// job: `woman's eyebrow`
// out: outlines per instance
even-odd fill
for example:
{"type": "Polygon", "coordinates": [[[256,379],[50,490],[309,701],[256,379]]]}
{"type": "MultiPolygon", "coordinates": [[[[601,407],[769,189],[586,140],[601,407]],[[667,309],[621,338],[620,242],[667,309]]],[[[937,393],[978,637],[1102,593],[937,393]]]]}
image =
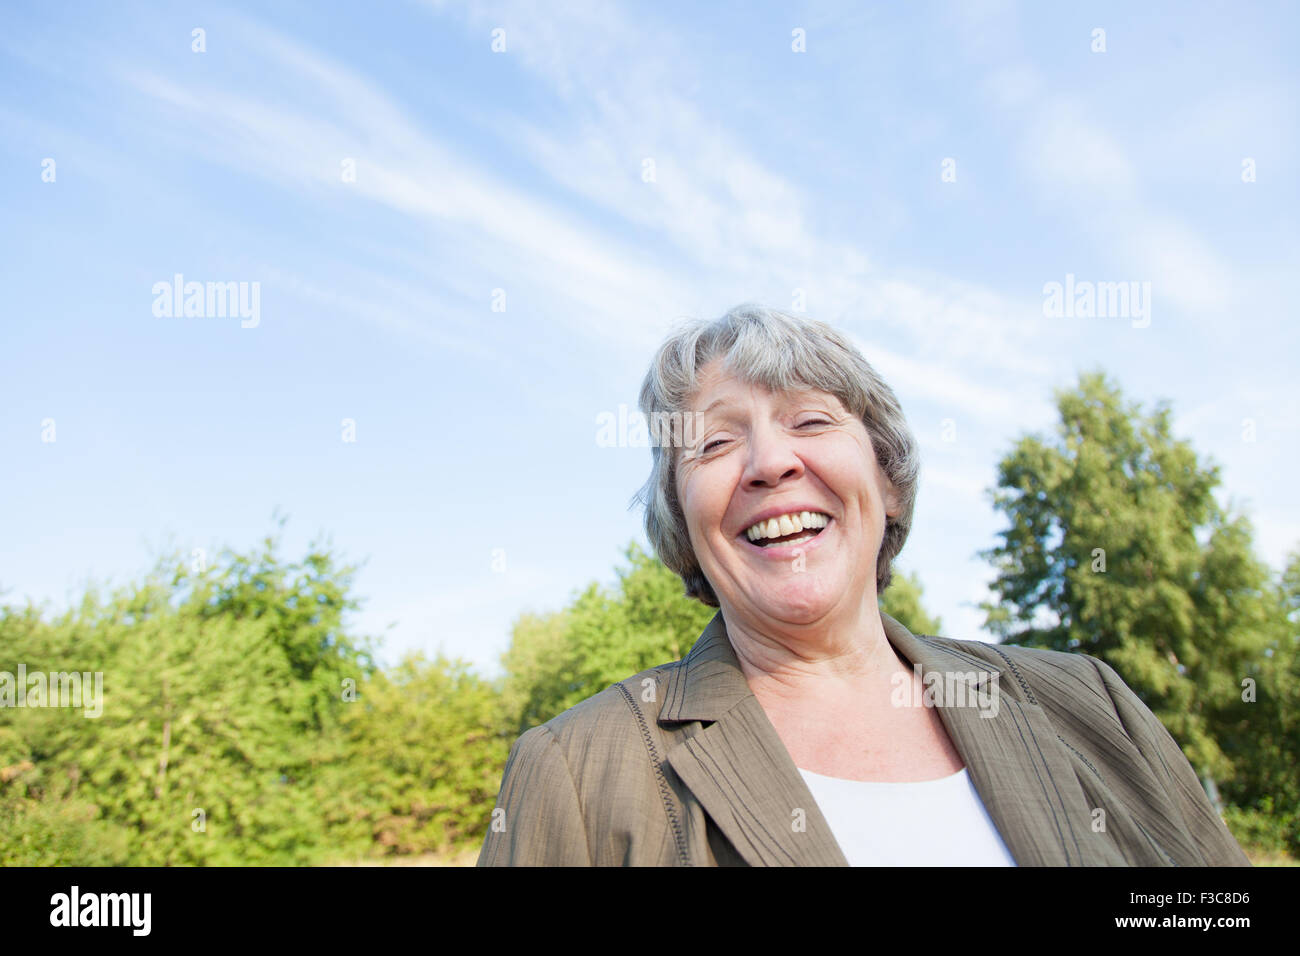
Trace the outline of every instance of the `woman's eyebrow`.
{"type": "Polygon", "coordinates": [[[701,411],[695,413],[697,422],[713,419],[721,419],[725,421],[733,421],[741,416],[743,412],[740,404],[726,399],[717,399],[706,408],[701,411]]]}

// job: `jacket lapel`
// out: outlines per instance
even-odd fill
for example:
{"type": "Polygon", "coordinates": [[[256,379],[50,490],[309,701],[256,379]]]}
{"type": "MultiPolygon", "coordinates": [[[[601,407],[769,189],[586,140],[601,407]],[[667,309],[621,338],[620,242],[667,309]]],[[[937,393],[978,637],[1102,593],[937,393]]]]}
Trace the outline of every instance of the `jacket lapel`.
{"type": "Polygon", "coordinates": [[[847,866],[846,860],[805,782],[742,674],[719,611],[712,620],[667,686],[659,723],[703,722],[706,726],[670,750],[665,756],[675,771],[744,860],[754,866],[847,866]]]}
{"type": "Polygon", "coordinates": [[[972,654],[911,633],[901,624],[882,612],[886,633],[892,645],[921,672],[923,683],[930,674],[935,688],[948,688],[938,694],[938,713],[953,743],[964,760],[975,789],[1013,858],[1021,866],[1069,866],[1124,865],[1110,840],[1101,839],[1091,830],[1092,812],[1068,753],[1029,689],[1015,675],[972,654]]]}
{"type": "MultiPolygon", "coordinates": [[[[1030,692],[985,660],[914,635],[888,615],[880,615],[890,643],[939,691],[934,703],[982,801],[1016,863],[1023,866],[1123,864],[1108,841],[1097,840],[1090,828],[1091,812],[1068,755],[1030,692]]],[[[744,678],[719,611],[669,681],[659,721],[666,724],[700,721],[702,727],[667,753],[667,761],[741,856],[752,865],[847,865],[847,861],[791,757],[744,678]]]]}

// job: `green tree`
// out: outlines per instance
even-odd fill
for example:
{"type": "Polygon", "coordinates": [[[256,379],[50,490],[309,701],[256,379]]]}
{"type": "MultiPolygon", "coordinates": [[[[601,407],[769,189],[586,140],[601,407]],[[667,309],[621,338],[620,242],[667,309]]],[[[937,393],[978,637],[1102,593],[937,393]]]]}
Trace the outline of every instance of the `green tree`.
{"type": "Polygon", "coordinates": [[[1054,437],[1024,436],[1000,463],[993,504],[1010,521],[999,545],[986,552],[996,571],[994,599],[984,604],[988,628],[1008,642],[1090,654],[1110,663],[1174,735],[1201,775],[1225,781],[1245,779],[1269,731],[1263,709],[1241,710],[1242,680],[1274,681],[1268,648],[1278,646],[1280,619],[1269,571],[1253,554],[1250,523],[1220,507],[1213,494],[1220,481],[1217,467],[1201,463],[1188,443],[1170,435],[1170,407],[1162,402],[1151,413],[1124,402],[1118,388],[1097,373],[1082,375],[1076,388],[1056,392],[1060,420],[1054,437]]]}
{"type": "Polygon", "coordinates": [[[342,630],[340,613],[350,605],[348,571],[337,568],[328,552],[314,547],[304,563],[283,562],[270,538],[262,552],[247,556],[228,553],[211,569],[188,568],[179,557],[163,559],[145,582],[121,589],[102,602],[92,591],[77,607],[48,623],[34,607],[0,610],[0,646],[11,671],[21,662],[29,672],[83,672],[102,674],[102,714],[67,708],[0,708],[0,860],[8,864],[295,864],[315,862],[330,852],[322,782],[349,757],[341,727],[343,679],[365,680],[371,669],[369,658],[342,630]]]}
{"type": "Polygon", "coordinates": [[[890,585],[878,599],[880,610],[897,620],[915,634],[928,635],[940,635],[942,626],[940,618],[931,616],[922,605],[923,589],[917,574],[901,572],[895,567],[890,585]]]}
{"type": "MultiPolygon", "coordinates": [[[[79,767],[63,765],[66,778],[61,780],[56,759],[60,737],[66,738],[69,727],[86,728],[89,722],[80,711],[23,709],[0,707],[0,866],[116,865],[128,861],[129,829],[103,815],[96,796],[76,788],[79,767]]],[[[0,608],[0,669],[15,675],[21,662],[31,671],[69,671],[88,659],[91,634],[64,630],[43,620],[39,610],[29,604],[22,608],[0,608]]]]}
{"type": "Polygon", "coordinates": [[[492,685],[471,672],[465,662],[438,657],[430,663],[420,654],[409,654],[393,670],[376,672],[361,689],[344,716],[350,758],[340,766],[332,796],[326,804],[333,842],[340,850],[354,845],[369,855],[399,855],[444,852],[483,840],[509,746],[500,734],[501,700],[492,685]]]}
{"type": "MultiPolygon", "coordinates": [[[[322,543],[313,543],[302,560],[289,562],[279,555],[279,536],[271,533],[253,550],[243,554],[227,549],[215,561],[212,569],[198,570],[173,560],[169,565],[172,591],[184,597],[185,605],[205,620],[229,618],[264,622],[269,639],[281,649],[293,675],[295,698],[291,704],[302,732],[325,729],[338,713],[336,706],[344,680],[356,681],[375,670],[370,646],[345,634],[344,616],[360,606],[351,595],[356,566],[341,566],[322,543]]],[[[286,519],[280,518],[277,530],[282,530],[286,519]]]]}
{"type": "Polygon", "coordinates": [[[610,590],[593,583],[573,600],[571,606],[555,614],[523,616],[514,626],[511,644],[502,659],[505,675],[502,693],[506,706],[507,734],[515,735],[552,717],[614,683],[647,668],[684,657],[716,611],[684,596],[681,579],[634,542],[624,551],[628,566],[618,569],[618,584],[610,590]]]}
{"type": "Polygon", "coordinates": [[[1300,728],[1300,552],[1292,552],[1272,594],[1276,608],[1270,619],[1278,623],[1259,669],[1225,714],[1222,741],[1225,751],[1250,754],[1250,760],[1238,762],[1237,772],[1223,785],[1223,797],[1234,805],[1228,812],[1229,825],[1252,843],[1300,855],[1300,728]]]}

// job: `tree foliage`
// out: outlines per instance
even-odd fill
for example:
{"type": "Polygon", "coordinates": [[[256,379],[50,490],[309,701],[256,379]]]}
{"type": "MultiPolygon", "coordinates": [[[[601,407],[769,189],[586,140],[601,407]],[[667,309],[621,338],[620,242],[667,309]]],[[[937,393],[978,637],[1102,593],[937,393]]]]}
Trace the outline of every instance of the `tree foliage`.
{"type": "Polygon", "coordinates": [[[510,647],[501,659],[506,674],[502,699],[510,716],[510,731],[516,734],[545,721],[595,693],[639,671],[684,657],[716,611],[684,596],[681,579],[633,542],[624,551],[628,566],[618,569],[618,584],[610,590],[593,583],[560,612],[544,615],[526,615],[515,624],[510,647]]]}
{"type": "Polygon", "coordinates": [[[895,569],[889,586],[878,598],[880,610],[897,620],[915,634],[928,635],[940,635],[942,628],[941,619],[930,615],[922,606],[923,588],[916,573],[905,573],[895,569]]]}
{"type": "Polygon", "coordinates": [[[377,671],[360,690],[357,703],[346,710],[344,723],[349,760],[337,768],[339,780],[325,806],[337,841],[373,855],[395,856],[447,851],[481,840],[509,747],[501,734],[501,699],[492,685],[473,673],[464,662],[437,656],[432,662],[418,653],[409,654],[391,671],[377,671]]]}
{"type": "MultiPolygon", "coordinates": [[[[336,627],[343,605],[331,606],[327,594],[346,585],[347,572],[335,568],[329,555],[314,550],[303,564],[316,569],[275,591],[270,580],[257,581],[260,572],[291,575],[299,566],[279,566],[271,540],[260,555],[229,555],[218,568],[194,570],[176,558],[161,561],[149,579],[101,601],[92,594],[79,607],[46,624],[33,609],[0,611],[0,632],[8,660],[22,662],[28,671],[102,673],[102,714],[96,718],[66,707],[0,709],[0,765],[8,769],[0,800],[16,828],[7,835],[5,854],[69,864],[60,854],[78,850],[76,843],[42,847],[41,820],[54,811],[93,822],[103,833],[104,862],[152,865],[312,862],[325,842],[310,796],[319,767],[345,756],[333,736],[320,730],[336,719],[342,701],[323,702],[322,670],[307,678],[290,652],[293,642],[313,639],[317,627],[336,627]],[[241,588],[268,594],[264,603],[237,600],[241,588]],[[307,606],[318,609],[289,625],[286,617],[307,606]]],[[[371,667],[366,656],[346,643],[321,643],[321,659],[358,677],[371,667]]]]}
{"type": "Polygon", "coordinates": [[[998,545],[985,553],[995,567],[994,598],[985,604],[988,627],[1005,641],[1093,655],[1109,662],[1170,730],[1203,776],[1224,782],[1226,794],[1256,805],[1266,796],[1284,800],[1288,791],[1275,771],[1261,777],[1263,765],[1280,768],[1280,761],[1261,761],[1262,747],[1295,751],[1294,727],[1282,713],[1296,702],[1294,627],[1283,610],[1284,597],[1268,568],[1254,555],[1250,522],[1221,506],[1213,494],[1220,482],[1218,467],[1200,461],[1189,444],[1171,435],[1169,406],[1162,403],[1149,413],[1127,402],[1102,374],[1086,374],[1075,388],[1057,392],[1058,423],[1054,437],[1024,436],[1000,463],[993,505],[1009,520],[998,545]],[[1259,698],[1243,701],[1244,687],[1258,687],[1259,698]]]}
{"type": "Polygon", "coordinates": [[[481,835],[484,803],[491,804],[502,759],[498,695],[461,662],[410,657],[387,673],[375,667],[367,643],[347,635],[343,614],[357,605],[349,596],[353,572],[316,545],[297,563],[280,558],[274,536],[248,554],[226,552],[209,568],[190,566],[177,557],[163,560],[144,583],[123,589],[102,602],[91,593],[79,607],[47,623],[35,607],[0,609],[0,643],[11,673],[21,661],[28,673],[80,671],[103,674],[102,715],[64,707],[0,707],[0,864],[82,865],[299,864],[370,854],[424,852],[481,835]]]}

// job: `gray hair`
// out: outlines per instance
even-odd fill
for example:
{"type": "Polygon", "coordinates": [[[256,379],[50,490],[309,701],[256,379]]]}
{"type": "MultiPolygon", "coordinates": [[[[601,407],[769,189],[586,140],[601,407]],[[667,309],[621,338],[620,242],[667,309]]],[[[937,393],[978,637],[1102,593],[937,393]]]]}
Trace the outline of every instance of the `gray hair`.
{"type": "MultiPolygon", "coordinates": [[[[901,550],[910,530],[918,484],[919,456],[917,444],[894,393],[859,352],[840,333],[825,324],[747,302],[714,321],[695,320],[677,328],[660,347],[643,382],[638,406],[648,422],[686,419],[699,387],[699,370],[721,356],[724,369],[747,384],[764,386],[774,393],[808,387],[832,394],[865,425],[884,476],[894,485],[899,497],[899,515],[887,518],[876,569],[877,594],[882,593],[891,581],[891,562],[901,550]]],[[[720,605],[696,558],[676,490],[677,442],[652,441],[652,469],[649,479],[632,500],[645,506],[645,530],[658,558],[684,581],[686,595],[714,608],[720,605]]]]}

